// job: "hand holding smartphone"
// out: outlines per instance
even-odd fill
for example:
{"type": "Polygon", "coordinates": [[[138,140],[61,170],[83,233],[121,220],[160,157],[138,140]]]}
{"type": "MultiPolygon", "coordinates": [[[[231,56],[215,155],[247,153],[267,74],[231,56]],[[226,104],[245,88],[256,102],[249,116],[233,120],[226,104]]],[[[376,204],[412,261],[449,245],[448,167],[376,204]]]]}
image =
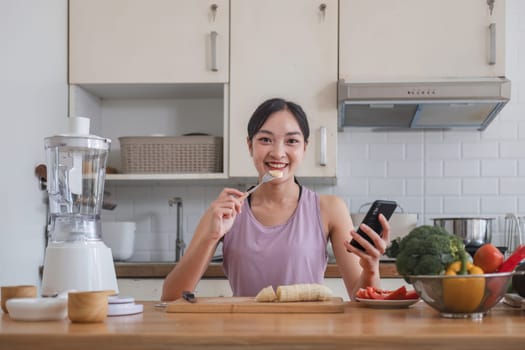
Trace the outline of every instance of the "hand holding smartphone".
{"type": "MultiPolygon", "coordinates": [[[[383,214],[388,221],[392,215],[397,207],[397,203],[395,201],[379,200],[375,200],[369,209],[362,222],[368,226],[377,233],[381,236],[382,227],[379,218],[379,214],[383,214]]],[[[364,232],[360,228],[360,224],[356,232],[373,245],[373,240],[364,232]]],[[[350,243],[353,246],[363,251],[365,249],[353,238],[350,243]]]]}

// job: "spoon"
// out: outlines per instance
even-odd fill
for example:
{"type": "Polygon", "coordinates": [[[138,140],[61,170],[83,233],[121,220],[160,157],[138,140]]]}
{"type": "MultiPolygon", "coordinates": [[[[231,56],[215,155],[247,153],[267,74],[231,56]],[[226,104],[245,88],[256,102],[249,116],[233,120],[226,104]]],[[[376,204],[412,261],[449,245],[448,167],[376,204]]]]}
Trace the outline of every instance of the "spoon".
{"type": "Polygon", "coordinates": [[[263,175],[261,182],[249,190],[242,196],[241,195],[240,199],[243,200],[256,190],[263,184],[273,180],[273,179],[282,177],[283,176],[283,172],[278,170],[271,170],[269,171],[263,175]]]}

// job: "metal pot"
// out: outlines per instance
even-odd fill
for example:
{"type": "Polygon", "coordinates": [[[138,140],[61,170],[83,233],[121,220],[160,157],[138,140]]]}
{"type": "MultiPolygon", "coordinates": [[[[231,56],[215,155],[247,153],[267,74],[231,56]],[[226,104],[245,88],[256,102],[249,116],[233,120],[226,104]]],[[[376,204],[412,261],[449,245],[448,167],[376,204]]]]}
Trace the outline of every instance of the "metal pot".
{"type": "Polygon", "coordinates": [[[457,218],[436,218],[432,219],[434,222],[434,226],[442,227],[443,228],[450,233],[461,237],[467,247],[478,247],[486,243],[491,243],[492,237],[492,222],[495,218],[463,218],[459,217],[457,218]]]}

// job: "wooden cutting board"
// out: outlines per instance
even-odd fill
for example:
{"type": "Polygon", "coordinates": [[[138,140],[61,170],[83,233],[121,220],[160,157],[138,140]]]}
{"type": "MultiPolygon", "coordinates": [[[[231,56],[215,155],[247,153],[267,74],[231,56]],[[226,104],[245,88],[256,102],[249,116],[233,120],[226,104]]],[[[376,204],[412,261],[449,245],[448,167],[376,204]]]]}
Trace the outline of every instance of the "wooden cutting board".
{"type": "Polygon", "coordinates": [[[254,297],[198,297],[196,303],[191,303],[183,299],[179,299],[168,304],[166,308],[166,312],[173,313],[344,313],[344,303],[342,298],[338,297],[334,297],[329,300],[323,301],[297,302],[256,302],[254,297]]]}

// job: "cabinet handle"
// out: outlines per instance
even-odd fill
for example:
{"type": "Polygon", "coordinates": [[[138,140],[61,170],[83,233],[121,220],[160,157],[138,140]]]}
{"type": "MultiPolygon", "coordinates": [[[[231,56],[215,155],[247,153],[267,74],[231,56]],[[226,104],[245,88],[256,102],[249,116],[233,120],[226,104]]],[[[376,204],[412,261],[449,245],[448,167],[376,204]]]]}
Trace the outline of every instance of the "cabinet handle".
{"type": "Polygon", "coordinates": [[[210,35],[211,51],[211,71],[217,72],[218,71],[217,64],[217,39],[218,33],[215,31],[211,31],[210,35]]]}
{"type": "Polygon", "coordinates": [[[326,127],[321,127],[320,130],[320,166],[326,166],[327,162],[326,158],[327,156],[327,132],[326,127]]]}
{"type": "Polygon", "coordinates": [[[210,7],[212,14],[212,21],[215,22],[218,6],[217,4],[212,4],[210,7]]]}
{"type": "Polygon", "coordinates": [[[492,16],[494,8],[495,0],[487,0],[487,4],[489,8],[490,15],[492,16]]]}
{"type": "Polygon", "coordinates": [[[321,15],[321,19],[324,20],[326,16],[326,11],[327,5],[324,3],[323,3],[319,5],[320,15],[321,15]]]}
{"type": "Polygon", "coordinates": [[[492,22],[489,26],[489,43],[490,41],[489,50],[489,65],[495,65],[496,63],[496,24],[492,22]]]}

